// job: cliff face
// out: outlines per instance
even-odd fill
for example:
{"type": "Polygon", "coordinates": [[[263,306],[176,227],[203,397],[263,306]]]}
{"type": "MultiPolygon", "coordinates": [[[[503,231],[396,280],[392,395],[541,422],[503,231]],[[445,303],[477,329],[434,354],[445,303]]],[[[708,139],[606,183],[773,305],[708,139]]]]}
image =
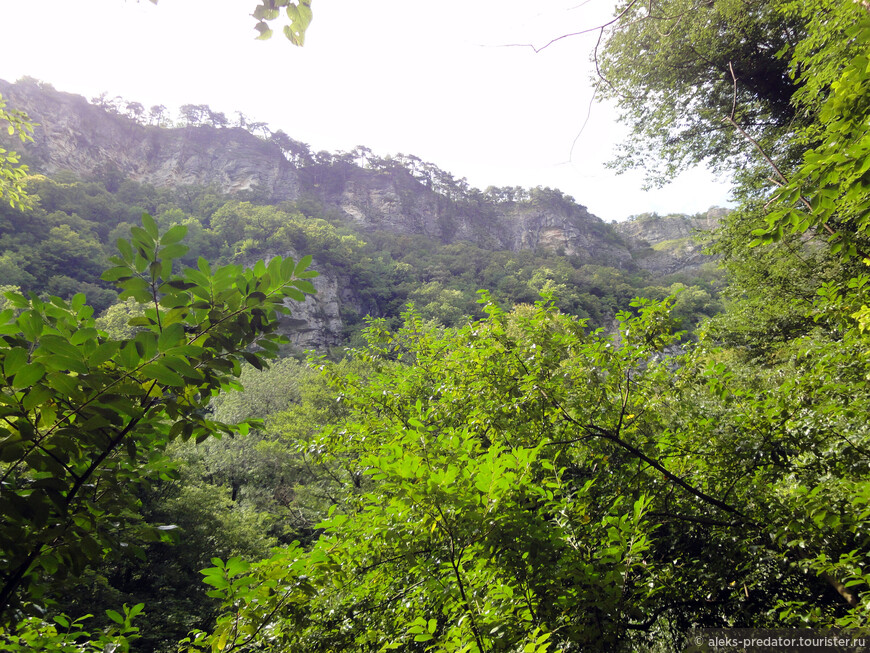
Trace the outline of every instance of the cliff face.
{"type": "Polygon", "coordinates": [[[654,214],[642,215],[630,220],[615,225],[616,231],[635,242],[645,241],[651,245],[670,240],[675,240],[693,236],[700,232],[706,232],[714,230],[719,222],[727,213],[727,209],[715,208],[704,214],[692,216],[678,215],[661,216],[654,214]]]}
{"type": "Polygon", "coordinates": [[[696,269],[711,260],[710,256],[703,253],[705,236],[716,229],[720,221],[727,213],[727,209],[713,208],[703,214],[693,216],[679,215],[659,216],[655,214],[641,215],[631,220],[614,225],[615,231],[623,236],[631,252],[632,259],[637,266],[656,274],[665,274],[696,269]]]}
{"type": "Polygon", "coordinates": [[[39,125],[34,134],[34,143],[16,147],[24,152],[35,171],[51,174],[65,169],[85,178],[111,164],[131,179],[164,188],[192,184],[216,186],[226,194],[255,189],[259,196],[277,202],[312,195],[328,206],[340,210],[360,229],[424,235],[446,243],[467,240],[487,248],[515,250],[542,248],[621,268],[631,264],[632,254],[617,235],[584,207],[560,197],[541,197],[532,201],[495,203],[482,199],[453,201],[423,184],[401,166],[389,171],[366,169],[350,164],[297,169],[274,143],[257,137],[242,129],[203,126],[174,128],[146,126],[88,103],[83,97],[58,91],[30,80],[13,84],[0,80],[0,92],[12,106],[25,111],[39,125]]]}
{"type": "Polygon", "coordinates": [[[141,125],[128,118],[108,112],[87,102],[83,97],[44,88],[33,82],[10,83],[0,80],[0,92],[12,107],[27,112],[31,119],[39,124],[34,133],[34,142],[21,149],[37,171],[51,174],[65,169],[86,177],[108,164],[113,165],[131,179],[161,187],[195,184],[216,186],[224,192],[232,193],[257,187],[278,201],[295,198],[298,194],[298,180],[295,172],[278,147],[255,137],[241,129],[217,129],[210,127],[197,127],[170,129],[141,125]]]}
{"type": "Polygon", "coordinates": [[[531,200],[522,202],[452,201],[427,187],[405,170],[376,171],[349,166],[325,183],[317,174],[302,173],[302,188],[317,194],[319,201],[339,209],[361,230],[386,230],[394,233],[423,235],[445,243],[469,241],[489,249],[518,251],[526,249],[543,249],[578,257],[582,260],[618,267],[631,266],[631,255],[625,243],[600,219],[588,212],[586,208],[554,192],[534,192],[531,200]]]}
{"type": "MultiPolygon", "coordinates": [[[[359,312],[363,312],[363,308],[347,280],[326,271],[313,260],[312,268],[320,271],[320,276],[310,279],[317,293],[306,297],[305,301],[299,302],[286,299],[285,304],[290,308],[291,314],[279,316],[280,331],[289,338],[292,344],[302,350],[321,349],[341,345],[344,325],[341,315],[341,307],[347,307],[359,312]]],[[[242,266],[250,268],[261,258],[267,263],[275,256],[290,257],[298,261],[300,257],[298,253],[292,250],[277,252],[269,252],[260,257],[246,259],[239,262],[242,266]]]]}

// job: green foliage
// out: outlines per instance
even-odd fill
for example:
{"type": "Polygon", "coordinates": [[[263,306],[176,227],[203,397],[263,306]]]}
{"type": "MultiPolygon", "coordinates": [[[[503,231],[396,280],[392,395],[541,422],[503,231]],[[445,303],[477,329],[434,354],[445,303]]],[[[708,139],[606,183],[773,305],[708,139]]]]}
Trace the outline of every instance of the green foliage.
{"type": "Polygon", "coordinates": [[[467,242],[442,245],[420,236],[401,236],[380,232],[368,236],[368,252],[378,252],[367,260],[359,261],[349,270],[366,306],[376,304],[377,314],[395,318],[408,301],[413,301],[425,318],[450,326],[459,325],[468,317],[479,317],[483,315],[476,305],[477,291],[481,288],[490,288],[494,298],[505,306],[535,303],[542,291],[553,293],[556,304],[564,312],[588,319],[595,327],[611,326],[615,313],[628,307],[634,296],[647,296],[662,299],[671,293],[660,284],[677,281],[711,294],[708,312],[691,316],[686,325],[694,324],[713,310],[719,289],[717,272],[702,280],[693,274],[677,279],[654,279],[648,273],[632,272],[588,262],[585,258],[562,256],[548,252],[492,250],[467,242]]]}
{"type": "MultiPolygon", "coordinates": [[[[787,73],[793,48],[806,34],[806,16],[782,12],[783,0],[719,0],[700,4],[686,0],[660,0],[652,3],[620,2],[615,11],[621,17],[613,26],[597,61],[601,77],[595,81],[603,97],[615,101],[620,111],[620,120],[631,128],[631,137],[621,147],[615,165],[618,169],[643,168],[650,182],[661,183],[689,167],[703,162],[717,169],[739,172],[754,161],[753,147],[723,121],[730,116],[754,134],[774,157],[785,158],[792,156],[787,135],[797,124],[805,124],[806,114],[798,113],[790,102],[795,86],[787,73]]],[[[817,6],[803,3],[807,13],[813,13],[817,6]]]]}
{"type": "Polygon", "coordinates": [[[69,574],[76,575],[108,551],[146,537],[162,539],[173,527],[144,527],[136,511],[136,491],[172,472],[162,451],[177,438],[202,440],[213,434],[232,433],[235,427],[206,418],[204,410],[216,393],[236,386],[242,360],[260,367],[277,349],[275,314],[286,311],[285,298],[300,302],[312,289],[307,257],[296,263],[276,257],[249,270],[230,265],[213,270],[203,258],[196,268],[173,274],[173,260],[185,253],[183,225],[160,234],[154,220],[146,214],[129,241],[119,241],[120,254],[102,278],[119,286],[121,299],[131,298],[146,307],[143,315],[129,321],[143,329],[130,338],[112,339],[97,330],[83,294],[76,295],[71,302],[6,293],[12,307],[3,311],[0,329],[0,361],[6,385],[0,395],[0,411],[5,425],[0,429],[0,469],[2,473],[0,545],[3,567],[0,612],[6,625],[20,606],[49,599],[45,590],[69,574]]]}
{"type": "Polygon", "coordinates": [[[279,18],[282,8],[286,14],[289,23],[283,26],[283,34],[296,46],[304,45],[305,35],[312,19],[311,0],[263,0],[254,10],[253,17],[258,21],[255,27],[259,34],[258,39],[269,39],[272,35],[272,30],[268,23],[279,18]]]}
{"type": "Polygon", "coordinates": [[[197,634],[190,644],[217,647],[271,646],[285,650],[412,650],[421,643],[439,650],[514,650],[546,632],[552,651],[580,643],[588,650],[631,650],[701,623],[764,627],[792,623],[802,614],[816,625],[862,625],[865,613],[847,587],[865,584],[866,486],[860,479],[868,465],[865,415],[868,407],[866,343],[855,334],[840,344],[813,337],[792,342],[788,362],[768,371],[747,367],[739,358],[703,343],[682,357],[666,358],[660,352],[674,342],[668,304],[637,301],[637,316],[623,313],[617,340],[586,330],[544,302],[506,314],[490,303],[486,319],[455,330],[432,329],[412,312],[396,333],[375,322],[367,331],[368,347],[356,353],[358,369],[325,368],[346,409],[318,435],[299,438],[312,463],[332,471],[328,493],[335,503],[319,526],[326,531],[307,553],[294,545],[249,568],[216,566],[204,572],[226,610],[213,635],[197,634]]]}
{"type": "MultiPolygon", "coordinates": [[[[28,206],[30,201],[24,187],[24,182],[28,169],[26,165],[21,165],[19,156],[16,152],[0,147],[0,197],[13,208],[28,206]]],[[[6,102],[0,95],[0,125],[5,124],[5,130],[10,137],[15,136],[23,143],[31,141],[34,125],[25,113],[12,109],[6,109],[6,102]]]]}
{"type": "MultiPolygon", "coordinates": [[[[666,306],[638,301],[638,316],[621,314],[621,345],[600,334],[587,334],[582,323],[562,315],[543,302],[508,314],[488,303],[486,319],[455,330],[432,329],[412,312],[396,334],[375,321],[367,331],[368,347],[356,353],[357,368],[325,368],[345,408],[342,417],[313,438],[304,434],[299,440],[311,463],[331,471],[329,493],[337,503],[319,526],[327,530],[308,553],[294,545],[247,569],[234,561],[205,570],[206,580],[227,610],[212,635],[197,634],[190,643],[223,649],[266,646],[289,650],[414,650],[424,644],[438,650],[507,650],[547,642],[557,650],[570,641],[597,650],[612,650],[633,641],[633,617],[668,605],[667,592],[654,582],[674,564],[672,559],[658,568],[652,556],[657,524],[646,516],[661,501],[679,500],[657,491],[664,477],[677,483],[687,460],[660,450],[642,426],[655,424],[654,416],[639,417],[658,394],[654,382],[667,368],[656,353],[673,341],[666,306]],[[636,463],[646,461],[654,466],[645,471],[636,463]]],[[[708,495],[686,483],[688,505],[708,495]]]]}
{"type": "Polygon", "coordinates": [[[144,604],[140,603],[130,607],[123,605],[123,615],[114,610],[106,611],[113,625],[101,631],[85,630],[85,622],[93,615],[87,615],[74,620],[64,615],[55,615],[50,623],[37,617],[29,617],[18,623],[14,629],[15,634],[0,630],[0,643],[5,651],[10,653],[44,651],[55,653],[97,653],[109,650],[127,653],[130,649],[130,642],[137,639],[139,628],[132,626],[131,621],[142,612],[144,604]]]}
{"type": "MultiPolygon", "coordinates": [[[[283,31],[286,37],[295,45],[300,46],[304,45],[305,33],[312,19],[311,0],[261,0],[260,4],[256,6],[252,15],[258,22],[255,27],[259,35],[257,39],[269,39],[272,35],[272,30],[269,26],[269,22],[279,18],[282,8],[286,13],[289,23],[283,26],[283,31]]],[[[150,0],[153,4],[157,4],[159,0],[150,0]]]]}
{"type": "Polygon", "coordinates": [[[332,268],[346,268],[352,266],[365,243],[355,236],[345,233],[321,218],[306,216],[297,211],[289,212],[273,206],[258,206],[248,202],[231,201],[224,204],[210,218],[211,229],[237,259],[244,259],[274,251],[300,250],[310,252],[319,262],[332,268]]]}
{"type": "MultiPolygon", "coordinates": [[[[346,341],[359,337],[364,314],[387,316],[395,322],[407,301],[415,301],[427,317],[450,326],[481,314],[475,301],[478,288],[489,287],[502,304],[533,303],[544,286],[556,294],[560,308],[603,326],[636,295],[666,296],[646,273],[607,270],[582,259],[545,252],[508,252],[495,242],[480,246],[467,242],[446,244],[421,236],[404,236],[383,232],[359,234],[339,214],[311,199],[268,206],[224,198],[207,189],[191,187],[163,191],[126,180],[115,180],[115,192],[109,193],[102,181],[79,181],[67,173],[50,178],[39,176],[28,178],[28,190],[37,201],[29,210],[0,209],[0,274],[26,292],[48,293],[67,299],[82,291],[98,312],[105,312],[116,299],[114,289],[99,277],[118,238],[127,234],[142,206],[153,212],[161,230],[184,224],[188,230],[183,242],[190,249],[177,261],[193,267],[200,256],[221,263],[251,264],[258,258],[304,251],[313,255],[317,268],[331,274],[345,290],[339,299],[346,341]]],[[[448,174],[411,157],[388,161],[369,156],[367,165],[388,175],[407,175],[406,165],[441,191],[455,194],[455,201],[442,196],[444,215],[471,211],[483,235],[491,218],[485,206],[477,204],[470,189],[461,192],[448,174]]],[[[527,203],[558,211],[577,211],[575,202],[555,190],[535,189],[513,199],[514,204],[527,203]]],[[[344,162],[327,166],[335,175],[344,162]]],[[[704,282],[703,289],[715,293],[715,286],[704,282]]],[[[312,174],[307,165],[299,173],[312,174]]],[[[695,286],[694,279],[679,280],[695,286]]]]}
{"type": "MultiPolygon", "coordinates": [[[[866,274],[861,261],[867,250],[867,211],[866,174],[870,164],[867,149],[867,45],[870,40],[870,23],[866,8],[858,3],[820,2],[809,5],[786,4],[783,10],[805,22],[807,36],[795,46],[790,65],[793,77],[803,85],[793,98],[794,106],[813,120],[791,134],[793,144],[810,147],[796,165],[770,159],[781,182],[765,205],[746,203],[718,246],[725,251],[736,283],[731,292],[737,310],[730,310],[719,324],[718,335],[752,353],[765,353],[749,387],[733,393],[738,404],[752,391],[769,393],[762,411],[767,417],[767,437],[754,445],[756,458],[767,456],[772,467],[782,469],[781,475],[766,476],[764,488],[777,488],[771,502],[775,539],[793,565],[819,576],[833,587],[851,608],[846,612],[825,606],[817,599],[780,599],[778,617],[785,623],[867,625],[867,611],[862,595],[867,593],[866,491],[851,479],[863,476],[867,463],[865,409],[867,399],[866,274]]],[[[723,425],[758,423],[747,414],[720,418],[723,425]]],[[[747,360],[738,348],[734,361],[747,360]]]]}
{"type": "Polygon", "coordinates": [[[108,338],[115,340],[132,339],[144,326],[131,326],[130,321],[134,318],[144,317],[146,306],[140,303],[135,299],[131,297],[122,302],[117,303],[106,309],[102,315],[95,320],[95,327],[106,334],[108,338]]]}
{"type": "MultiPolygon", "coordinates": [[[[805,152],[802,164],[788,180],[774,193],[773,200],[777,205],[767,218],[768,226],[755,232],[756,238],[752,245],[773,242],[788,232],[802,234],[809,231],[830,237],[832,254],[841,253],[847,259],[856,255],[867,256],[869,235],[870,185],[867,180],[870,169],[870,139],[865,120],[870,110],[870,78],[866,48],[860,51],[835,69],[840,75],[832,79],[831,66],[825,67],[821,64],[830,53],[816,54],[802,49],[800,61],[803,79],[815,81],[815,85],[808,82],[808,88],[829,87],[824,102],[820,104],[818,121],[807,133],[807,137],[822,141],[819,145],[805,152]],[[817,64],[822,69],[818,79],[809,73],[817,64]]],[[[849,27],[838,31],[839,24],[812,25],[833,41],[838,35],[851,43],[870,44],[870,19],[865,8],[853,3],[838,3],[838,14],[844,14],[849,27]]],[[[803,95],[803,104],[811,102],[803,95]]]]}
{"type": "MultiPolygon", "coordinates": [[[[293,359],[278,359],[269,368],[260,371],[250,366],[244,366],[240,380],[246,391],[226,394],[217,398],[213,405],[215,419],[236,422],[254,419],[265,419],[265,423],[245,437],[207,441],[197,445],[180,446],[173,453],[183,464],[185,485],[199,485],[216,494],[226,495],[237,510],[250,513],[248,521],[261,518],[260,533],[288,542],[294,539],[310,539],[317,519],[309,515],[312,505],[300,500],[300,487],[312,482],[312,476],[299,456],[295,441],[288,441],[282,432],[292,427],[297,434],[317,426],[316,418],[296,408],[304,395],[308,404],[306,410],[311,412],[313,399],[308,384],[312,371],[293,359]]],[[[215,547],[209,547],[210,557],[221,554],[215,547]]]]}
{"type": "MultiPolygon", "coordinates": [[[[8,292],[0,323],[1,427],[0,554],[7,611],[1,637],[19,647],[128,646],[131,613],[110,612],[84,634],[64,615],[47,622],[24,617],[64,590],[78,592],[58,607],[75,615],[95,604],[149,603],[143,650],[171,650],[178,633],[191,629],[182,650],[381,651],[676,650],[689,627],[868,626],[870,453],[868,213],[868,17],[859,3],[724,0],[698,6],[676,1],[629,4],[600,62],[637,137],[624,163],[663,152],[667,174],[708,156],[739,171],[743,206],[726,219],[712,248],[723,257],[730,284],[720,317],[717,273],[655,279],[548,252],[499,252],[466,242],[445,245],[423,237],[371,232],[359,238],[311,199],[271,207],[219,198],[203,189],[173,196],[102,173],[116,193],[95,182],[33,179],[42,206],[0,210],[1,267],[24,290],[58,289],[69,301],[8,292]],[[276,352],[273,321],[285,298],[313,291],[301,264],[255,258],[304,249],[357,293],[342,309],[358,347],[340,361],[285,359],[266,370],[263,359],[276,352]],[[95,322],[76,289],[110,292],[93,278],[108,238],[125,228],[135,205],[153,209],[103,277],[119,284],[120,301],[95,322]],[[782,185],[766,198],[746,161],[761,147],[782,185]],[[202,567],[207,595],[184,592],[202,567]],[[212,269],[199,253],[239,264],[212,269]],[[481,286],[492,288],[494,300],[472,301],[481,286]],[[673,331],[681,324],[696,329],[692,342],[673,331]],[[248,392],[217,396],[242,381],[248,392]],[[419,307],[398,315],[409,298],[419,307]]],[[[394,181],[437,189],[441,232],[451,239],[458,215],[471,215],[482,235],[491,219],[479,191],[413,156],[379,160],[363,147],[333,157],[275,137],[318,193],[338,192],[364,166],[394,181]]],[[[555,190],[488,189],[504,206],[527,204],[571,214],[577,204],[555,190]]],[[[289,15],[297,44],[310,17],[299,3],[289,15]]],[[[258,21],[276,20],[280,3],[263,3],[258,21]]]]}
{"type": "Polygon", "coordinates": [[[264,419],[269,416],[287,409],[292,403],[296,403],[300,400],[299,387],[300,381],[306,377],[309,372],[305,366],[292,358],[285,358],[274,361],[267,369],[259,370],[251,366],[244,366],[240,378],[244,392],[226,393],[217,397],[213,403],[214,414],[218,420],[235,423],[248,419],[264,419]]]}

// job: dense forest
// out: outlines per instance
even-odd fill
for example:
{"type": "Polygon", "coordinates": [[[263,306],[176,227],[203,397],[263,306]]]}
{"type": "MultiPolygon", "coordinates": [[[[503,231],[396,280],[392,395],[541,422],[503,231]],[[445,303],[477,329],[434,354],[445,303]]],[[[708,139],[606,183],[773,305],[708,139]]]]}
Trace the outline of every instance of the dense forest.
{"type": "MultiPolygon", "coordinates": [[[[28,116],[0,97],[0,119],[21,147],[0,150],[0,516],[0,649],[11,651],[525,651],[683,651],[691,628],[867,628],[870,593],[870,356],[870,235],[870,16],[866,5],[846,0],[621,2],[595,53],[600,93],[615,101],[632,133],[614,166],[643,168],[654,182],[702,162],[732,173],[740,205],[700,239],[713,260],[676,272],[646,268],[628,253],[619,265],[560,247],[503,248],[495,227],[525,211],[558,211],[606,245],[629,249],[626,233],[586,219],[573,200],[552,189],[475,189],[415,157],[376,158],[362,147],[349,154],[311,153],[305,145],[239,115],[236,125],[200,104],[183,107],[183,127],[222,131],[243,129],[280,149],[306,193],[277,202],[256,188],[231,193],[217,186],[145,184],[109,162],[88,175],[41,169],[40,150],[27,150],[35,129],[28,116]],[[436,195],[439,237],[374,224],[362,228],[327,200],[360,170],[408,178],[436,195]],[[339,340],[308,351],[299,338],[326,278],[341,285],[339,340]]],[[[101,98],[96,103],[109,117],[156,130],[170,127],[166,109],[101,98]]],[[[259,32],[267,36],[278,5],[291,8],[286,36],[301,46],[312,5],[307,0],[258,5],[259,32]]],[[[671,255],[690,247],[686,238],[658,242],[644,256],[671,255]]],[[[633,219],[637,230],[662,219],[649,215],[633,219]]]]}

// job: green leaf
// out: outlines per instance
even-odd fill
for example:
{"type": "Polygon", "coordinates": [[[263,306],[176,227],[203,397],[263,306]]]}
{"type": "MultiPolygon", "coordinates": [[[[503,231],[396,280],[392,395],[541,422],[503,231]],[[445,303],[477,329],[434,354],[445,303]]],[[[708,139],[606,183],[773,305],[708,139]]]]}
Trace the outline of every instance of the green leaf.
{"type": "Polygon", "coordinates": [[[295,268],[294,272],[294,276],[297,276],[303,272],[311,265],[312,259],[312,255],[306,255],[298,262],[295,268]]]}
{"type": "Polygon", "coordinates": [[[124,620],[123,616],[118,613],[118,612],[114,610],[108,609],[105,614],[113,621],[119,624],[123,624],[124,620]]]}
{"type": "MultiPolygon", "coordinates": [[[[51,334],[46,334],[41,338],[38,350],[43,356],[47,351],[54,355],[61,355],[76,360],[81,360],[81,353],[80,349],[72,344],[63,337],[51,334]]],[[[95,336],[97,332],[93,329],[95,336]]]]}
{"type": "MultiPolygon", "coordinates": [[[[147,262],[154,261],[154,249],[156,245],[156,237],[152,237],[148,232],[141,228],[135,226],[131,228],[131,233],[133,244],[136,248],[136,256],[141,257],[147,262]]],[[[141,272],[137,263],[136,269],[141,272]]]]}
{"type": "Polygon", "coordinates": [[[31,386],[42,378],[45,374],[45,368],[42,364],[37,362],[28,364],[21,368],[15,375],[12,382],[12,387],[16,389],[22,389],[31,386]]]}
{"type": "Polygon", "coordinates": [[[3,368],[5,376],[10,377],[14,375],[22,366],[26,364],[28,357],[28,353],[26,349],[20,347],[16,347],[9,350],[3,362],[3,368]]]}
{"type": "Polygon", "coordinates": [[[166,367],[165,364],[159,361],[155,361],[147,364],[140,369],[141,373],[148,377],[156,380],[162,384],[175,387],[180,387],[186,385],[183,379],[180,375],[166,367]]]}
{"type": "Polygon", "coordinates": [[[174,243],[162,248],[158,253],[158,257],[165,259],[174,259],[182,257],[187,253],[189,249],[187,246],[180,243],[174,243]]]}
{"type": "MultiPolygon", "coordinates": [[[[165,364],[173,370],[184,376],[185,378],[198,381],[202,378],[202,374],[199,372],[185,360],[178,356],[167,356],[164,360],[165,364]]],[[[176,351],[177,349],[171,350],[172,351],[176,351]]]]}
{"type": "Polygon", "coordinates": [[[190,297],[185,294],[166,294],[159,301],[160,306],[168,308],[178,308],[183,306],[187,306],[190,302],[190,297]]]}
{"type": "Polygon", "coordinates": [[[9,291],[2,294],[9,302],[13,307],[21,309],[30,307],[30,301],[19,293],[9,291]]]}
{"type": "Polygon", "coordinates": [[[102,274],[100,278],[105,281],[111,282],[131,277],[133,273],[129,267],[120,266],[110,268],[104,272],[102,274]]]}
{"type": "Polygon", "coordinates": [[[88,368],[81,359],[68,356],[61,354],[53,354],[46,356],[41,356],[39,360],[43,361],[46,368],[53,371],[64,371],[73,372],[79,374],[87,374],[88,368]]]}
{"type": "Polygon", "coordinates": [[[85,327],[80,329],[72,335],[69,341],[72,345],[78,346],[90,340],[95,340],[98,336],[97,330],[92,327],[85,327]]]}
{"type": "Polygon", "coordinates": [[[296,280],[292,282],[294,286],[303,292],[309,294],[315,294],[316,292],[314,285],[310,282],[305,280],[296,280]]]}
{"type": "Polygon", "coordinates": [[[125,239],[119,238],[116,242],[116,246],[122,256],[123,261],[127,263],[133,263],[133,254],[132,247],[129,241],[125,239]]]}
{"type": "Polygon", "coordinates": [[[62,372],[50,372],[46,377],[46,383],[52,388],[64,396],[73,397],[79,394],[77,379],[69,375],[62,372]]]}
{"type": "MultiPolygon", "coordinates": [[[[211,277],[212,274],[210,266],[207,260],[203,257],[199,257],[197,262],[197,266],[200,272],[207,277],[211,277]]],[[[195,281],[197,280],[193,279],[195,281]]]]}
{"type": "MultiPolygon", "coordinates": [[[[19,442],[13,443],[0,443],[0,462],[10,463],[16,461],[23,455],[25,450],[24,445],[19,442]]],[[[7,512],[4,510],[0,510],[0,513],[7,512]]]]}
{"type": "Polygon", "coordinates": [[[271,29],[269,28],[267,23],[261,21],[255,24],[255,29],[260,33],[255,39],[262,40],[266,40],[270,39],[273,33],[271,29]]]}
{"type": "Polygon", "coordinates": [[[147,213],[143,213],[141,218],[143,227],[149,236],[153,239],[155,243],[159,237],[159,232],[157,224],[155,220],[147,213]]]}
{"type": "Polygon", "coordinates": [[[256,7],[253,14],[252,14],[255,19],[260,20],[272,20],[278,17],[279,13],[278,9],[267,8],[266,6],[261,4],[256,7]]]}
{"type": "Polygon", "coordinates": [[[22,402],[22,404],[26,410],[31,411],[48,401],[54,394],[46,387],[39,385],[33,385],[26,394],[22,402]]]}
{"type": "Polygon", "coordinates": [[[157,350],[163,352],[172,347],[176,346],[185,340],[185,335],[183,325],[177,322],[163,329],[158,338],[157,345],[157,350]]]}
{"type": "Polygon", "coordinates": [[[179,224],[170,228],[160,239],[160,245],[165,246],[176,243],[182,240],[187,233],[187,226],[179,224]]]}
{"type": "Polygon", "coordinates": [[[293,275],[295,267],[295,263],[293,258],[288,257],[282,260],[280,268],[280,278],[284,281],[289,280],[293,275]]]}
{"type": "Polygon", "coordinates": [[[42,317],[34,310],[23,312],[18,318],[17,323],[22,332],[27,339],[31,341],[36,341],[39,336],[43,332],[44,324],[42,317]]]}
{"type": "Polygon", "coordinates": [[[119,299],[123,300],[127,298],[132,298],[141,303],[149,303],[152,299],[150,284],[140,277],[134,277],[132,278],[123,280],[116,284],[123,290],[119,295],[119,299]]]}
{"type": "Polygon", "coordinates": [[[242,355],[245,360],[254,367],[259,370],[263,370],[264,368],[263,364],[259,357],[252,353],[248,352],[242,352],[242,355]]]}

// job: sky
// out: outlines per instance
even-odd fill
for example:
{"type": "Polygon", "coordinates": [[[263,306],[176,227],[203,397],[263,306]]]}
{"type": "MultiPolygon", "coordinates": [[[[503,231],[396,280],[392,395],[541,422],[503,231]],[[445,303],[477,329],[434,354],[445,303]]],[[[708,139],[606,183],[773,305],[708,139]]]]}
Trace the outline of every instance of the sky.
{"type": "Polygon", "coordinates": [[[556,36],[602,24],[611,13],[612,0],[313,0],[314,17],[303,48],[294,47],[279,32],[269,41],[256,41],[252,13],[257,0],[160,0],[157,6],[146,0],[0,0],[0,78],[12,81],[27,75],[52,84],[56,89],[92,98],[104,92],[146,105],[204,104],[231,117],[237,110],[310,145],[313,150],[346,151],[363,144],[379,155],[411,153],[484,190],[488,186],[547,186],[561,189],[604,220],[620,220],[645,211],[693,213],[728,204],[729,182],[702,169],[690,171],[665,188],[644,192],[642,172],[618,175],[604,166],[626,134],[610,106],[594,102],[590,56],[597,35],[565,38],[538,52],[522,44],[544,45],[556,36]]]}

